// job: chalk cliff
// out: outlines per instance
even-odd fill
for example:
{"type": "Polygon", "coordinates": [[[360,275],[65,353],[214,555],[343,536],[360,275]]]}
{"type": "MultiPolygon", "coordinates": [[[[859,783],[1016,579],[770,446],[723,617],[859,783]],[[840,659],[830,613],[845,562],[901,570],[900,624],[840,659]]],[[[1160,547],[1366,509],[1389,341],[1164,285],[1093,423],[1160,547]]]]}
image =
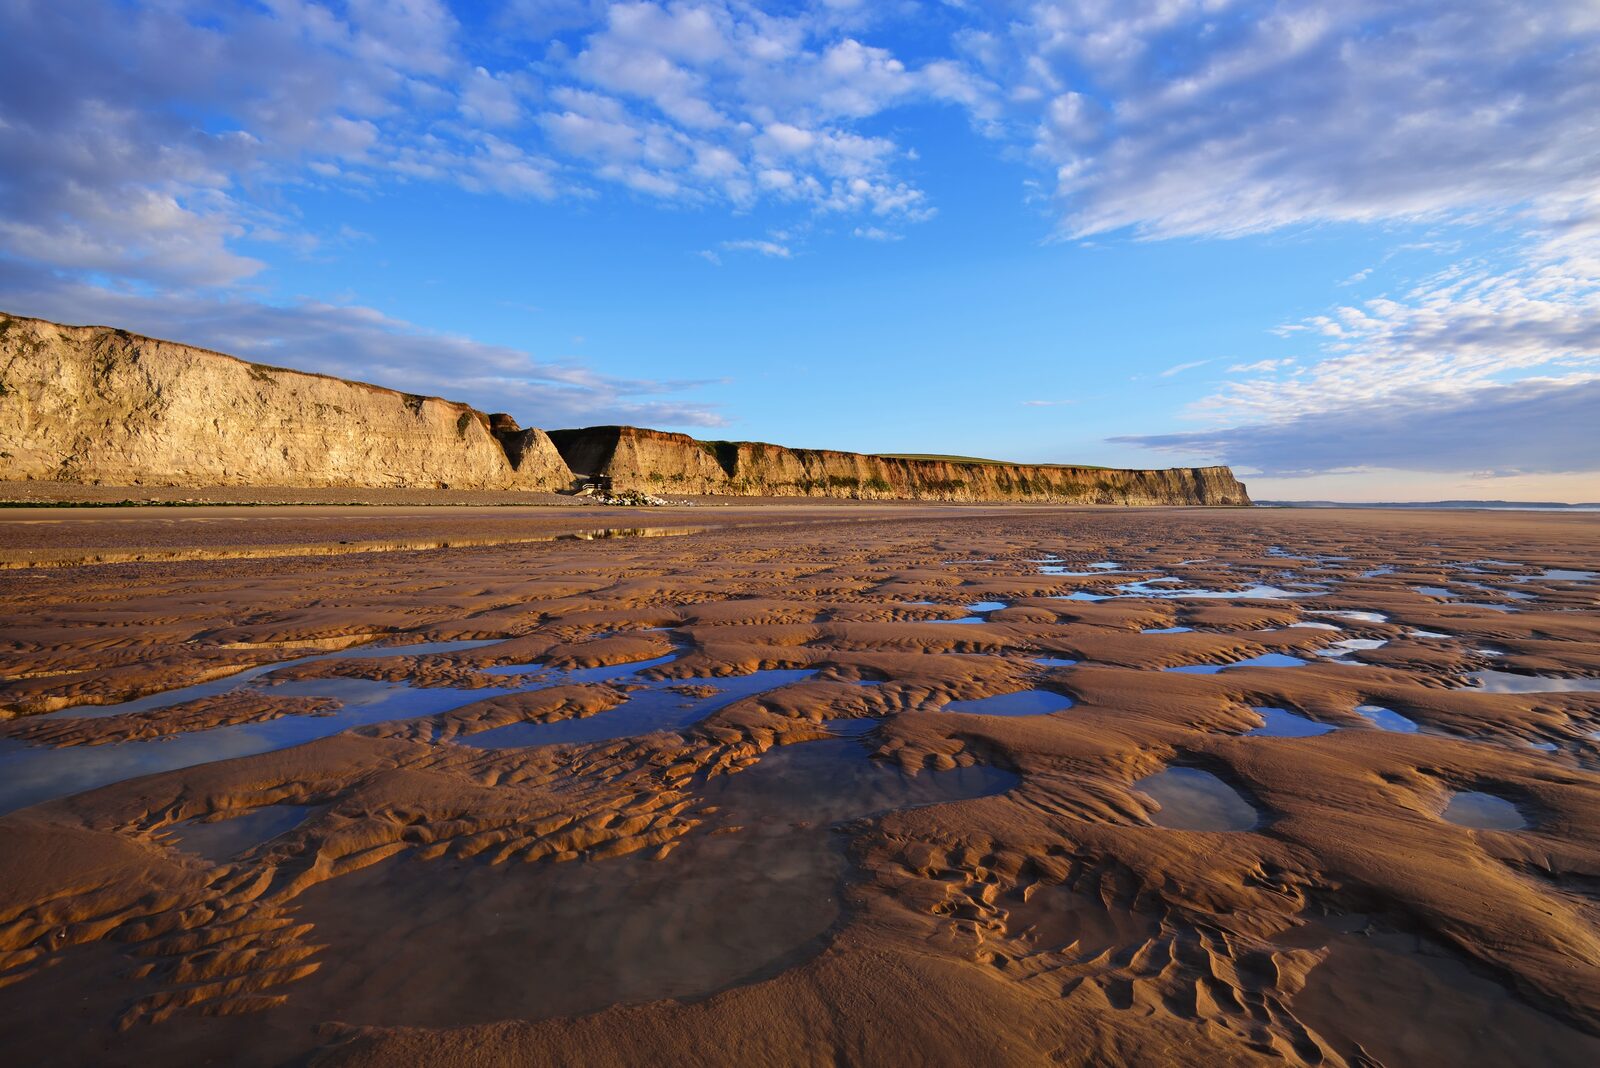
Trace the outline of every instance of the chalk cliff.
{"type": "Polygon", "coordinates": [[[1179,504],[1249,505],[1247,490],[1226,467],[1136,470],[886,457],[826,450],[798,449],[756,442],[707,442],[679,434],[630,427],[608,426],[552,431],[550,437],[575,474],[608,478],[614,489],[667,493],[834,497],[952,501],[1017,501],[1144,505],[1179,504]]]}
{"type": "Polygon", "coordinates": [[[1246,490],[1226,467],[1137,470],[888,457],[745,442],[699,441],[686,435],[620,426],[551,431],[521,428],[508,414],[487,415],[467,405],[326,376],[252,363],[215,352],[104,327],[77,327],[0,314],[0,481],[31,480],[122,485],[398,488],[563,491],[594,477],[614,488],[667,494],[834,497],[944,501],[1025,501],[1048,503],[1249,505],[1246,490]]]}
{"type": "Polygon", "coordinates": [[[101,327],[76,327],[0,314],[0,479],[151,485],[406,487],[524,490],[567,489],[572,478],[542,430],[521,430],[505,416],[493,428],[489,417],[464,404],[330,377],[252,363],[214,352],[101,327]]]}

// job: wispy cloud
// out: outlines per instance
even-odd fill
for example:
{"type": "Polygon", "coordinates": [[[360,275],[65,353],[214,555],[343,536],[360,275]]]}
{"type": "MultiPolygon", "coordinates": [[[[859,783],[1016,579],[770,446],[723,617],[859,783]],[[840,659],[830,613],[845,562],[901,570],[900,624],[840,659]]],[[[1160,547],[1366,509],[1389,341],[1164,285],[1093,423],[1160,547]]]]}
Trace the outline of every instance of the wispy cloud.
{"type": "Polygon", "coordinates": [[[1212,362],[1209,358],[1177,364],[1159,372],[1159,376],[1164,378],[1176,376],[1190,370],[1196,369],[1212,362]]]}
{"type": "Polygon", "coordinates": [[[1297,361],[1292,357],[1274,359],[1267,359],[1245,364],[1233,364],[1228,369],[1229,373],[1253,373],[1258,374],[1275,372],[1294,365],[1297,361]]]}
{"type": "Polygon", "coordinates": [[[792,251],[788,246],[775,241],[758,239],[722,241],[720,248],[725,251],[740,252],[754,252],[766,257],[787,259],[792,257],[792,251]]]}
{"type": "Polygon", "coordinates": [[[1587,432],[1600,421],[1600,375],[1581,375],[1558,379],[1530,379],[1510,385],[1484,384],[1468,390],[1389,398],[1378,404],[1350,404],[1307,412],[1286,419],[1174,434],[1116,437],[1112,441],[1174,452],[1212,457],[1274,477],[1304,476],[1372,468],[1383,468],[1444,473],[1476,471],[1499,475],[1567,473],[1600,470],[1600,435],[1587,432]]]}
{"type": "Polygon", "coordinates": [[[1087,236],[1131,228],[1148,237],[1240,235],[1313,222],[1371,222],[1491,212],[1538,197],[1593,190],[1600,131],[1587,117],[1600,111],[1600,22],[1589,0],[1460,0],[1454,3],[1296,0],[1269,3],[1132,0],[1126,3],[1029,3],[1017,5],[963,34],[966,56],[985,81],[1002,87],[1009,133],[1029,138],[1034,157],[1052,169],[1065,234],[1087,236]]]}
{"type": "Polygon", "coordinates": [[[368,307],[307,301],[277,306],[247,298],[140,294],[81,284],[36,286],[0,259],[0,291],[18,304],[11,309],[78,324],[107,324],[264,362],[470,402],[486,411],[511,410],[524,425],[555,427],[606,422],[715,427],[726,421],[716,406],[679,398],[711,383],[704,380],[640,379],[606,375],[575,359],[539,360],[523,350],[423,328],[368,307]]]}

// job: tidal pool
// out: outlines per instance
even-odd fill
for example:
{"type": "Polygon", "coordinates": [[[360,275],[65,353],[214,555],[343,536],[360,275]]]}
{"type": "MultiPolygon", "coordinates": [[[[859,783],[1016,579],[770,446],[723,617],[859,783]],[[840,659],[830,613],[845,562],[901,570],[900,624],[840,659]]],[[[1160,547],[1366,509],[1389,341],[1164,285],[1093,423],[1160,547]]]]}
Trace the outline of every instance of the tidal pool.
{"type": "Polygon", "coordinates": [[[661,666],[677,659],[678,653],[671,653],[646,660],[589,668],[562,669],[550,668],[539,662],[488,667],[482,669],[481,674],[497,676],[541,673],[541,686],[603,682],[617,680],[653,667],[661,666]]]}
{"type": "Polygon", "coordinates": [[[1018,716],[1043,715],[1071,708],[1073,704],[1071,697],[1048,690],[1027,690],[1018,692],[970,700],[953,701],[941,707],[938,711],[997,716],[1018,716]]]}
{"type": "Polygon", "coordinates": [[[1318,736],[1336,730],[1334,726],[1323,724],[1281,708],[1259,706],[1252,709],[1264,720],[1263,726],[1247,731],[1245,737],[1287,737],[1292,738],[1318,736]]]}
{"type": "Polygon", "coordinates": [[[1412,934],[1366,926],[1365,918],[1348,916],[1313,922],[1283,938],[1294,945],[1328,950],[1326,957],[1309,972],[1305,985],[1291,1000],[1296,1017],[1323,1037],[1349,1064],[1448,1065],[1454,1068],[1501,1068],[1515,1064],[1573,1068],[1600,1063],[1600,1039],[1530,1005],[1503,984],[1464,963],[1463,959],[1442,945],[1412,934]]]}
{"type": "Polygon", "coordinates": [[[1330,616],[1356,622],[1375,623],[1384,623],[1388,621],[1388,616],[1382,612],[1370,611],[1342,610],[1314,610],[1309,610],[1311,614],[1330,616]]]}
{"type": "Polygon", "coordinates": [[[182,851],[192,853],[215,862],[223,862],[297,827],[320,806],[280,804],[261,807],[219,821],[203,822],[192,820],[164,828],[173,844],[182,851]]]}
{"type": "Polygon", "coordinates": [[[1600,678],[1584,678],[1529,675],[1493,670],[1481,670],[1470,673],[1468,677],[1474,686],[1487,692],[1512,694],[1564,692],[1600,692],[1600,678]]]}
{"type": "Polygon", "coordinates": [[[1489,793],[1476,791],[1462,791],[1454,794],[1441,814],[1444,819],[1457,825],[1477,829],[1504,830],[1516,830],[1528,827],[1529,823],[1514,803],[1489,793]]]}
{"type": "Polygon", "coordinates": [[[1197,768],[1175,766],[1134,782],[1133,787],[1156,801],[1160,808],[1149,815],[1153,823],[1167,829],[1203,831],[1248,831],[1259,825],[1260,815],[1255,807],[1236,790],[1214,774],[1197,768]]]}
{"type": "Polygon", "coordinates": [[[1418,724],[1412,720],[1389,709],[1374,705],[1362,705],[1356,707],[1355,711],[1381,729],[1393,732],[1406,733],[1416,733],[1419,729],[1418,724]]]}
{"type": "Polygon", "coordinates": [[[291,747],[361,726],[396,719],[430,715],[514,691],[508,688],[413,688],[404,684],[338,677],[292,680],[263,688],[270,696],[311,696],[336,698],[342,702],[340,709],[326,714],[284,716],[270,721],[229,725],[153,739],[99,745],[53,748],[0,738],[0,813],[139,776],[291,747]]]}
{"type": "Polygon", "coordinates": [[[319,661],[372,659],[454,652],[496,644],[503,639],[434,642],[397,646],[370,646],[354,647],[341,651],[320,653],[256,666],[209,682],[149,695],[136,699],[111,705],[79,705],[47,713],[51,717],[80,718],[97,718],[158,709],[204,697],[214,696],[241,688],[247,683],[281,669],[319,661]]]}
{"type": "Polygon", "coordinates": [[[745,676],[656,680],[644,684],[646,688],[629,693],[623,705],[589,717],[543,723],[531,722],[516,723],[457,738],[458,743],[478,748],[498,748],[556,744],[589,743],[646,734],[657,731],[684,729],[739,699],[792,684],[815,674],[813,669],[757,671],[745,676]],[[687,697],[670,689],[686,685],[711,685],[720,691],[714,696],[702,698],[687,697]]]}
{"type": "Polygon", "coordinates": [[[1238,590],[1213,590],[1193,588],[1160,589],[1131,582],[1118,587],[1120,596],[1156,599],[1238,599],[1242,600],[1261,599],[1279,599],[1314,596],[1323,591],[1319,590],[1290,590],[1271,585],[1257,584],[1238,590]]]}
{"type": "Polygon", "coordinates": [[[1230,668],[1247,667],[1296,667],[1305,665],[1308,661],[1285,654],[1275,653],[1267,653],[1252,658],[1224,664],[1187,665],[1164,668],[1166,672],[1201,674],[1214,674],[1230,668]]]}
{"type": "Polygon", "coordinates": [[[1386,646],[1389,642],[1385,639],[1375,639],[1353,638],[1334,642],[1317,651],[1317,655],[1328,658],[1338,660],[1353,652],[1374,650],[1386,646]]]}

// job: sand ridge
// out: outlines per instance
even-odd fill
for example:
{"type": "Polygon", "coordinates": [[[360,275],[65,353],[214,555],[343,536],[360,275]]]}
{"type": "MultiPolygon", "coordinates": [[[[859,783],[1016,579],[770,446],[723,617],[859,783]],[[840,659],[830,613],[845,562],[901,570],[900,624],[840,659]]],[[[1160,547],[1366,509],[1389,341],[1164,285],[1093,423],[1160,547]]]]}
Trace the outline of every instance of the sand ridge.
{"type": "MultiPolygon", "coordinates": [[[[1422,1040],[1447,1060],[1489,1063],[1510,1049],[1553,1063],[1589,1063],[1600,1049],[1600,948],[1594,890],[1600,883],[1600,694],[1576,690],[1502,694],[1469,685],[1475,671],[1594,679],[1600,632],[1595,581],[1541,577],[1600,559],[1600,526],[1579,517],[1259,512],[929,512],[759,521],[670,538],[504,545],[366,556],[175,561],[7,574],[0,704],[14,716],[1,743],[46,755],[145,743],[145,723],[196,736],[307,716],[305,686],[382,687],[449,698],[437,711],[381,719],[295,745],[119,781],[0,816],[9,858],[0,871],[0,1036],[24,1055],[70,1063],[98,1041],[112,1062],[243,1048],[261,1064],[310,1054],[330,1063],[635,1063],[640,1060],[894,1063],[911,1050],[930,1063],[1401,1063],[1422,1040]],[[405,998],[428,998],[428,982],[399,983],[393,1013],[349,1001],[339,982],[427,961],[428,932],[351,942],[336,888],[361,886],[375,931],[449,892],[492,903],[508,878],[538,900],[582,900],[620,926],[590,935],[649,976],[673,971],[656,932],[626,932],[616,905],[638,870],[742,873],[774,893],[789,855],[816,863],[842,849],[835,907],[701,980],[664,979],[563,1014],[530,993],[495,1021],[476,1017],[470,987],[442,986],[406,1027],[405,998]],[[580,743],[494,747],[467,743],[516,724],[600,723],[662,687],[687,704],[758,672],[784,672],[780,684],[730,701],[681,728],[580,743]],[[761,801],[782,756],[838,751],[886,796],[979,774],[930,807],[875,801],[813,833],[803,807],[845,781],[826,763],[804,789],[761,801]],[[1134,784],[1172,765],[1208,770],[1261,814],[1253,831],[1176,831],[1154,825],[1157,803],[1134,784]],[[314,659],[166,709],[93,716],[55,709],[140,698],[316,649],[484,641],[443,652],[314,659]],[[1410,977],[1442,1018],[1493,1021],[1499,1037],[1387,1018],[1330,1009],[1360,1002],[1373,959],[1410,977]],[[292,806],[300,822],[219,862],[183,851],[174,829],[292,806]],[[1453,793],[1477,789],[1514,801],[1532,826],[1517,832],[1465,829],[1440,817],[1453,793]],[[1073,700],[1051,715],[976,715],[945,706],[1037,688],[1073,700]],[[1315,737],[1260,737],[1261,707],[1283,708],[1336,729],[1315,737]],[[36,1007],[70,995],[88,1016],[74,1035],[40,1025],[36,1007]],[[1378,730],[1364,708],[1405,716],[1416,732],[1378,730]],[[1264,585],[1275,595],[1211,597],[1264,585]],[[1240,664],[1276,654],[1298,666],[1240,664]]],[[[432,937],[475,937],[489,906],[432,937]]],[[[566,942],[519,928],[529,952],[566,942]]]]}

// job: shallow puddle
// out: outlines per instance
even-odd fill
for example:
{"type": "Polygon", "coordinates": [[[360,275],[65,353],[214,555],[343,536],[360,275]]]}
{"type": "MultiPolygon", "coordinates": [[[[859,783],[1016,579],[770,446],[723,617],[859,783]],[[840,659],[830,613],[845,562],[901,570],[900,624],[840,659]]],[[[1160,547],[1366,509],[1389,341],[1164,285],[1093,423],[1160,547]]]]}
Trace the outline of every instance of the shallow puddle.
{"type": "Polygon", "coordinates": [[[284,804],[261,807],[224,820],[212,822],[185,821],[165,829],[174,845],[183,852],[192,853],[214,862],[223,862],[297,827],[320,806],[284,804]]]}
{"type": "Polygon", "coordinates": [[[1336,730],[1334,726],[1323,724],[1284,709],[1272,707],[1254,707],[1254,711],[1264,719],[1263,726],[1247,731],[1245,737],[1286,737],[1290,738],[1318,736],[1336,730]]]}
{"type": "Polygon", "coordinates": [[[542,671],[541,685],[576,684],[594,683],[618,680],[647,669],[669,663],[678,658],[678,653],[672,653],[646,660],[591,668],[555,669],[538,662],[481,668],[481,674],[497,676],[506,675],[523,675],[542,671]]]}
{"type": "Polygon", "coordinates": [[[1310,610],[1312,614],[1329,616],[1356,622],[1375,623],[1384,623],[1388,621],[1388,616],[1382,612],[1349,610],[1310,610]]]}
{"type": "Polygon", "coordinates": [[[1141,634],[1161,634],[1184,633],[1193,632],[1193,628],[1185,626],[1173,626],[1164,628],[1153,628],[1141,630],[1141,634]]]}
{"type": "Polygon", "coordinates": [[[1353,638],[1334,642],[1317,651],[1317,655],[1336,660],[1346,657],[1349,653],[1374,650],[1386,646],[1389,642],[1385,639],[1375,639],[1353,638]]]}
{"type": "Polygon", "coordinates": [[[1419,729],[1418,724],[1410,719],[1382,706],[1370,705],[1356,706],[1355,712],[1367,719],[1380,729],[1393,732],[1406,733],[1416,733],[1419,729]]]}
{"type": "Polygon", "coordinates": [[[831,829],[843,821],[924,805],[1003,793],[1019,781],[1010,773],[985,766],[906,775],[895,766],[876,761],[854,740],[840,739],[782,746],[745,772],[712,780],[701,794],[720,811],[662,861],[638,854],[588,863],[489,865],[479,862],[393,860],[315,888],[300,899],[296,918],[316,923],[314,939],[325,946],[320,971],[297,985],[288,1009],[310,1005],[316,1021],[437,1027],[511,1019],[543,1019],[664,998],[698,999],[728,987],[771,977],[822,952],[843,910],[843,888],[850,871],[846,837],[831,829]]]}
{"type": "Polygon", "coordinates": [[[1121,596],[1157,599],[1279,599],[1314,596],[1323,591],[1317,590],[1289,590],[1277,586],[1261,584],[1252,585],[1238,590],[1214,590],[1191,588],[1168,589],[1136,584],[1126,584],[1118,588],[1121,596]]]}
{"type": "Polygon", "coordinates": [[[100,745],[53,748],[0,738],[0,813],[139,776],[291,747],[361,726],[397,719],[430,715],[514,691],[510,689],[411,688],[403,684],[338,677],[288,681],[263,688],[268,695],[333,697],[343,704],[330,714],[285,716],[269,721],[217,727],[153,739],[100,745]]]}
{"type": "Polygon", "coordinates": [[[1236,790],[1214,774],[1197,768],[1171,767],[1135,782],[1132,786],[1156,801],[1160,808],[1150,813],[1151,821],[1162,828],[1201,831],[1247,831],[1259,825],[1260,816],[1255,807],[1236,790]]]}
{"type": "Polygon", "coordinates": [[[326,652],[257,666],[205,683],[150,695],[137,699],[110,705],[81,705],[46,713],[51,717],[76,718],[98,718],[128,713],[148,711],[232,691],[262,676],[288,667],[329,660],[354,660],[448,653],[497,644],[501,639],[421,643],[399,646],[363,646],[335,652],[326,652]]]}
{"type": "Polygon", "coordinates": [[[657,680],[645,684],[646,688],[630,692],[624,704],[593,716],[545,723],[529,722],[511,724],[455,739],[461,744],[479,748],[498,748],[556,744],[591,743],[689,727],[736,700],[783,687],[815,675],[812,669],[764,670],[743,676],[657,680]],[[701,698],[687,697],[670,689],[687,685],[710,685],[718,689],[717,695],[701,698]]]}
{"type": "Polygon", "coordinates": [[[1564,692],[1600,692],[1600,678],[1581,678],[1528,675],[1492,670],[1480,670],[1469,674],[1472,685],[1487,692],[1512,694],[1564,692]]]}
{"type": "Polygon", "coordinates": [[[1018,716],[1043,715],[1071,708],[1073,704],[1072,699],[1062,694],[1046,690],[1029,690],[977,699],[950,702],[938,710],[944,712],[1001,716],[1018,716]]]}
{"type": "Polygon", "coordinates": [[[1294,933],[1293,944],[1329,949],[1325,958],[1311,970],[1304,988],[1292,997],[1292,1011],[1352,1064],[1447,1065],[1457,1068],[1503,1068],[1510,1065],[1587,1066],[1600,1063],[1600,1040],[1528,1004],[1504,986],[1471,969],[1444,948],[1418,936],[1397,932],[1344,930],[1319,922],[1294,933]]]}
{"type": "Polygon", "coordinates": [[[1225,664],[1187,665],[1164,668],[1166,672],[1201,674],[1214,674],[1230,668],[1249,667],[1296,667],[1305,665],[1307,661],[1290,655],[1275,653],[1267,653],[1256,657],[1225,664]]]}
{"type": "Polygon", "coordinates": [[[1063,657],[1041,657],[1034,660],[1037,665],[1051,668],[1073,666],[1079,663],[1078,659],[1063,657]]]}
{"type": "Polygon", "coordinates": [[[1463,791],[1455,793],[1441,814],[1444,819],[1457,825],[1477,829],[1500,830],[1514,830],[1526,828],[1530,825],[1515,804],[1503,798],[1487,793],[1476,791],[1463,791]]]}

